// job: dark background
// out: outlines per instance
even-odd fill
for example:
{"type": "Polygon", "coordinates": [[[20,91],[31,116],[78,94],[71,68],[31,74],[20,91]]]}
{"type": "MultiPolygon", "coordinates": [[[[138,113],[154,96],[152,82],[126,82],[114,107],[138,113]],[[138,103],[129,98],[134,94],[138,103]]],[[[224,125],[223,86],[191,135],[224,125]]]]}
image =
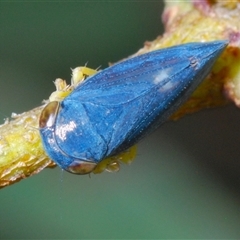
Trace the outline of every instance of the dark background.
{"type": "MultiPolygon", "coordinates": [[[[76,176],[62,171],[58,168],[44,170],[39,174],[6,188],[0,190],[0,235],[1,239],[32,238],[46,239],[93,238],[113,239],[120,238],[185,238],[238,238],[240,234],[239,224],[240,220],[240,150],[239,146],[240,138],[238,131],[240,115],[239,110],[232,105],[225,108],[205,111],[184,118],[177,122],[169,122],[138,145],[138,156],[130,166],[121,166],[121,172],[87,176],[76,176]]],[[[13,112],[21,113],[39,105],[43,99],[47,99],[54,89],[53,80],[58,77],[70,80],[71,68],[83,65],[87,62],[89,67],[95,68],[99,66],[106,67],[108,63],[117,61],[137,51],[146,40],[152,40],[163,31],[160,18],[163,5],[161,1],[121,1],[80,1],[22,2],[0,1],[0,112],[2,121],[13,112]]]]}

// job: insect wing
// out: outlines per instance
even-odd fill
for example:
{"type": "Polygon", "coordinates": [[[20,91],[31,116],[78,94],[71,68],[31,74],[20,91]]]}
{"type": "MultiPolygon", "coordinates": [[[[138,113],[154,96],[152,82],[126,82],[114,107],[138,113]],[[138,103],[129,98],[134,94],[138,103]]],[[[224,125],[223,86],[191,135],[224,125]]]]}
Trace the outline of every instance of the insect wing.
{"type": "Polygon", "coordinates": [[[62,152],[71,157],[81,159],[92,160],[97,162],[110,155],[115,154],[130,147],[145,135],[150,133],[162,124],[193,91],[196,87],[208,74],[214,62],[226,45],[226,41],[216,41],[209,43],[194,43],[182,45],[145,54],[125,61],[108,68],[87,79],[84,83],[78,86],[61,104],[61,108],[57,117],[55,129],[55,140],[62,152]]]}

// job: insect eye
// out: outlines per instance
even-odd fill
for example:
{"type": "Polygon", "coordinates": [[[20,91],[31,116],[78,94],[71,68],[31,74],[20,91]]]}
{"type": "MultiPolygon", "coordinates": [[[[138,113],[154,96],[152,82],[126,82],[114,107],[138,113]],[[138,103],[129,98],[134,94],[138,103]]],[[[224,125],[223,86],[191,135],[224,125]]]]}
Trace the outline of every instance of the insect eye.
{"type": "Polygon", "coordinates": [[[55,122],[55,121],[58,111],[60,103],[57,101],[53,101],[49,103],[44,107],[44,108],[41,113],[39,120],[39,126],[40,128],[51,127],[55,122]]]}
{"type": "Polygon", "coordinates": [[[78,160],[75,160],[74,162],[67,167],[67,169],[64,169],[67,171],[74,174],[81,174],[79,175],[87,174],[91,173],[95,168],[98,165],[94,162],[90,162],[78,160]]]}

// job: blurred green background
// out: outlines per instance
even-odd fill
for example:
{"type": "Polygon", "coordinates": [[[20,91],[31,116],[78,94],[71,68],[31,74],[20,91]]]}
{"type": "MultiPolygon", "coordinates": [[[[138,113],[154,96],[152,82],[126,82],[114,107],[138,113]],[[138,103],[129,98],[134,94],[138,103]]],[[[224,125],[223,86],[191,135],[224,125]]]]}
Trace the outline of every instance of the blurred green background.
{"type": "MultiPolygon", "coordinates": [[[[134,239],[144,238],[173,239],[208,238],[231,239],[240,237],[240,150],[239,145],[240,137],[238,132],[240,113],[234,106],[202,112],[184,118],[177,122],[169,122],[138,145],[138,156],[130,166],[121,166],[121,172],[87,176],[76,176],[62,171],[58,168],[44,170],[39,174],[6,188],[0,190],[0,239],[35,239],[68,239],[72,238],[83,239],[119,239],[123,238],[134,239]]],[[[43,99],[47,99],[54,88],[53,81],[58,77],[70,80],[70,69],[88,62],[88,66],[94,68],[99,66],[106,67],[108,63],[117,61],[137,51],[146,40],[152,40],[163,31],[161,23],[162,1],[50,1],[8,2],[0,1],[0,8],[0,110],[1,122],[13,112],[21,113],[39,105],[43,99]]]]}

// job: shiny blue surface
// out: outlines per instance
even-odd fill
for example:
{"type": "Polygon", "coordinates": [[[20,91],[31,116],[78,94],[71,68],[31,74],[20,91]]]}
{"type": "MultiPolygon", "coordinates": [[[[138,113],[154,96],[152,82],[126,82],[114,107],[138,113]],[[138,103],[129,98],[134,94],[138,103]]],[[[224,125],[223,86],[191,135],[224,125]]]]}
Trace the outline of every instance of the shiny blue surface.
{"type": "Polygon", "coordinates": [[[155,130],[189,97],[194,90],[209,73],[214,63],[225,47],[227,43],[226,41],[215,41],[207,43],[190,43],[159,50],[136,57],[117,64],[106,69],[89,78],[75,89],[70,95],[61,102],[59,111],[53,126],[40,129],[43,144],[46,151],[50,158],[54,160],[59,166],[65,169],[77,159],[85,161],[92,161],[97,163],[106,157],[114,155],[130,147],[141,139],[155,130]]]}

